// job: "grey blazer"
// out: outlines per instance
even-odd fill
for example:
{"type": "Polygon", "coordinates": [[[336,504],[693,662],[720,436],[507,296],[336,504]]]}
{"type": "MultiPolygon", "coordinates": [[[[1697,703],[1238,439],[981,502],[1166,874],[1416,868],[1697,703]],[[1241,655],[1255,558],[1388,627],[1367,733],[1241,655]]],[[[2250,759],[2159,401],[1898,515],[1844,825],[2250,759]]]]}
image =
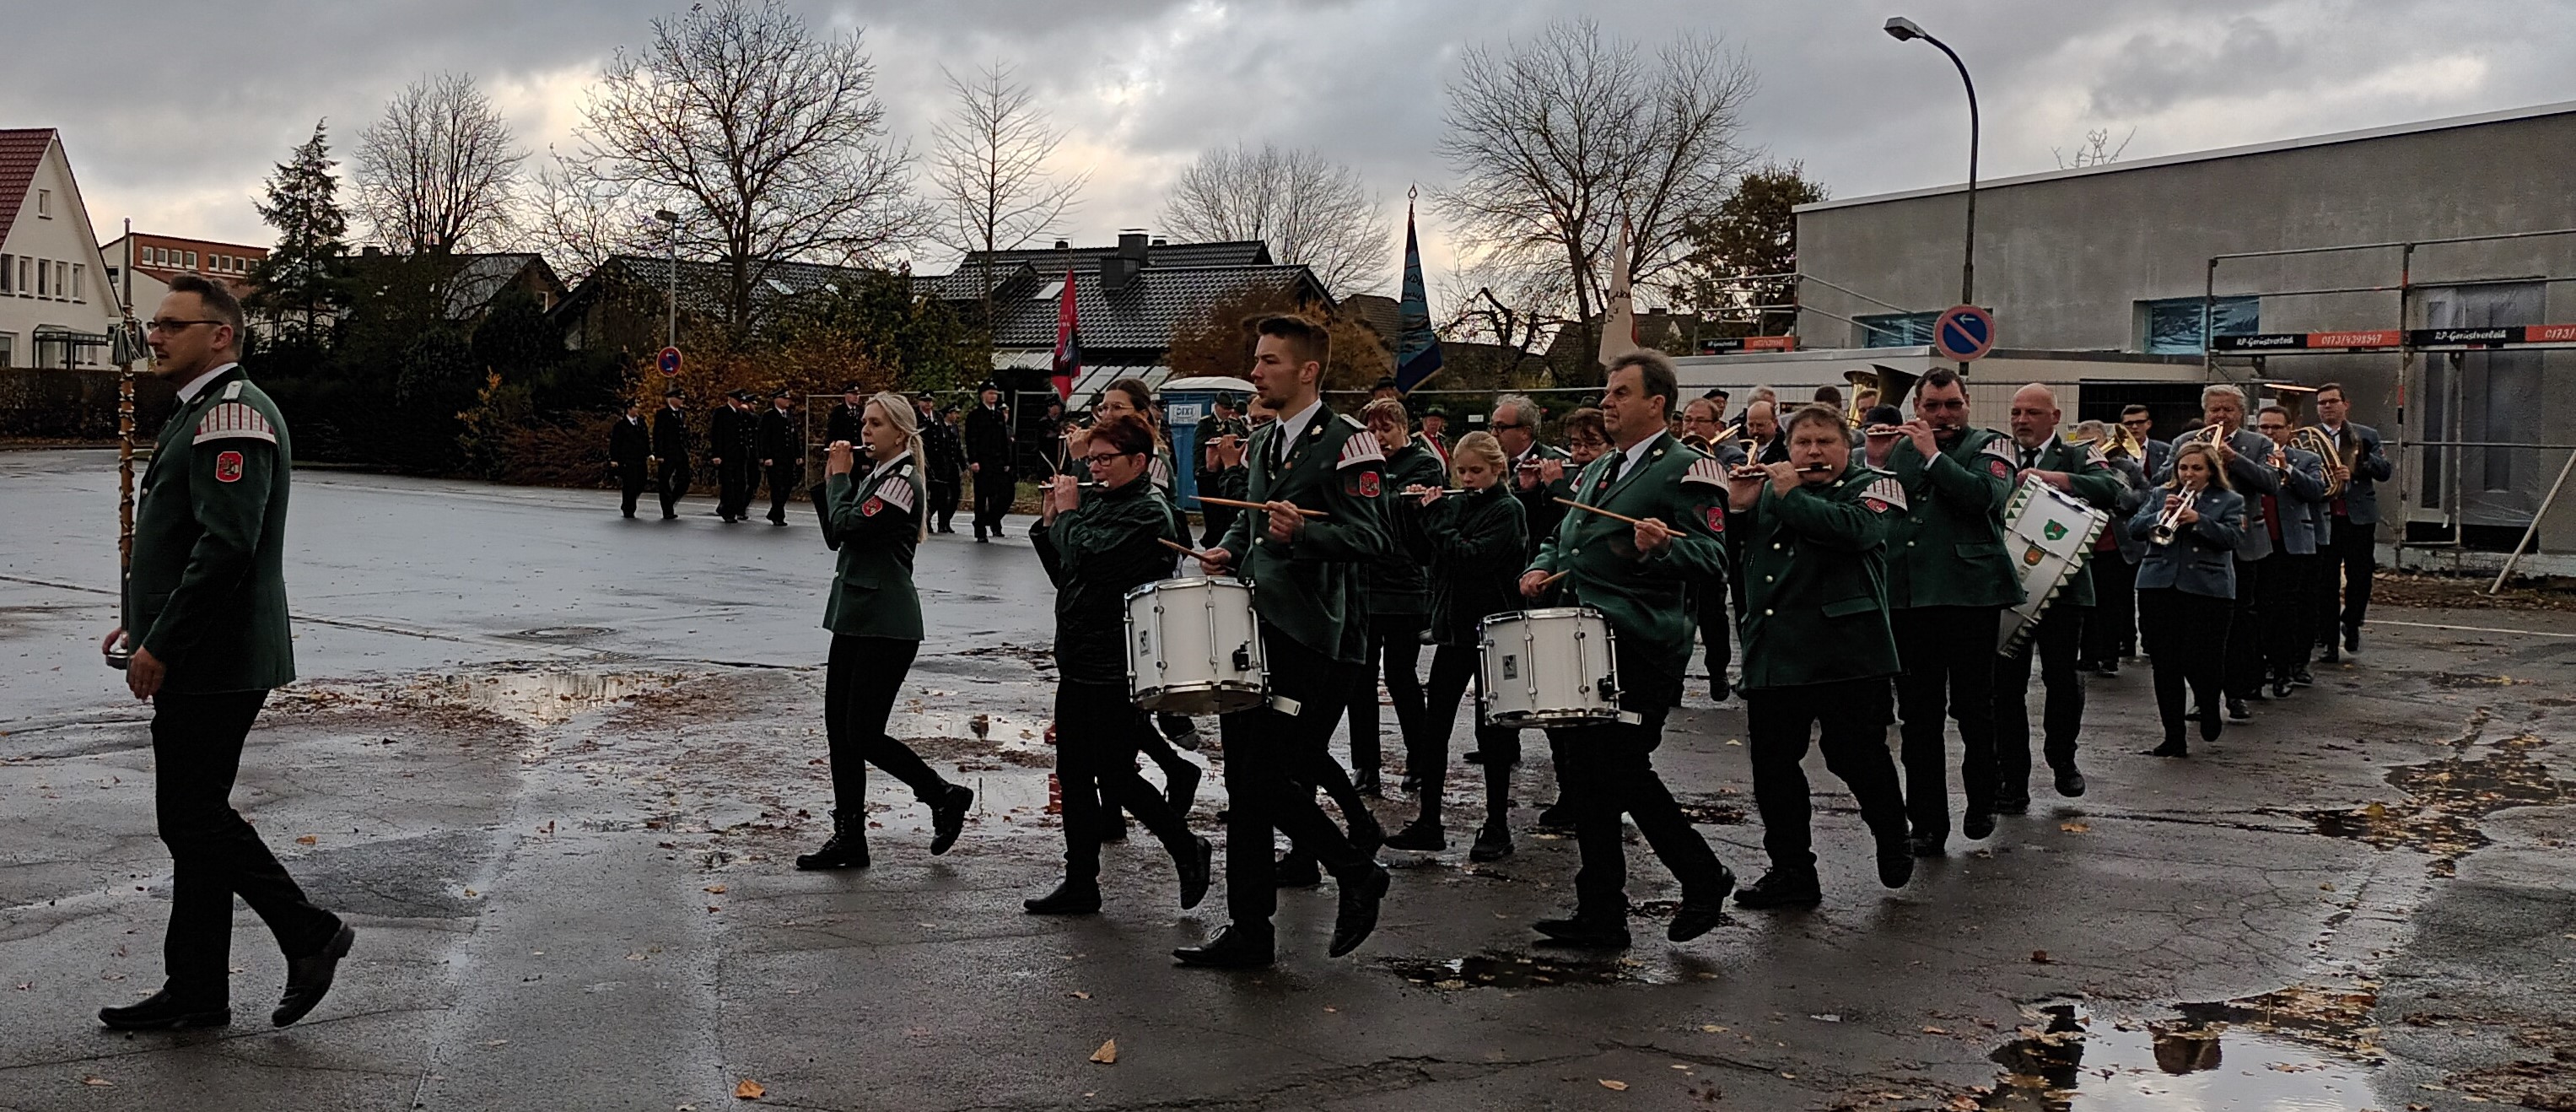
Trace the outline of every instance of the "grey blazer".
{"type": "MultiPolygon", "coordinates": [[[[2228,484],[2244,503],[2244,516],[2235,544],[2235,555],[2247,561],[2263,559],[2273,554],[2273,547],[2268,528],[2261,512],[2259,495],[2280,493],[2280,486],[2276,473],[2267,465],[2274,446],[2269,438],[2253,430],[2241,429],[2227,439],[2235,457],[2226,467],[2228,484]]],[[[2171,481],[2172,455],[2169,451],[2163,468],[2153,475],[2160,486],[2171,481]]]]}
{"type": "Polygon", "coordinates": [[[2329,515],[2325,513],[2325,484],[2323,459],[2314,453],[2294,448],[2285,448],[2284,453],[2291,466],[2286,472],[2274,471],[2282,489],[2274,500],[2281,517],[2282,549],[2292,555],[2314,555],[2328,538],[2329,515]]]}
{"type": "Polygon", "coordinates": [[[2145,540],[2131,536],[2125,525],[2140,506],[2153,499],[2161,508],[2161,490],[2151,487],[2141,463],[2123,456],[2107,458],[2106,463],[2123,478],[2127,488],[2114,508],[2109,528],[2122,558],[2131,565],[2139,564],[2147,545],[2145,540]]]}
{"type": "MultiPolygon", "coordinates": [[[[2234,599],[2236,588],[2233,557],[2245,523],[2244,498],[2232,492],[2213,487],[2205,489],[2195,508],[2201,520],[2179,530],[2174,541],[2165,545],[2145,544],[2145,554],[2139,565],[2136,584],[2139,589],[2171,588],[2206,597],[2234,599]]],[[[2149,540],[2163,508],[2163,497],[2169,490],[2159,486],[2129,520],[2126,533],[2143,543],[2149,540]]]]}
{"type": "Polygon", "coordinates": [[[2166,474],[2173,454],[2172,444],[2168,441],[2149,439],[2144,445],[2147,458],[2144,462],[2144,472],[2150,476],[2161,476],[2166,474]]]}
{"type": "Polygon", "coordinates": [[[2361,450],[2353,466],[2353,474],[2340,498],[2345,506],[2347,520],[2356,525],[2371,525],[2381,521],[2375,482],[2389,480],[2393,474],[2393,463],[2384,453],[2380,436],[2374,428],[2348,421],[2344,427],[2344,436],[2358,436],[2361,450]]]}

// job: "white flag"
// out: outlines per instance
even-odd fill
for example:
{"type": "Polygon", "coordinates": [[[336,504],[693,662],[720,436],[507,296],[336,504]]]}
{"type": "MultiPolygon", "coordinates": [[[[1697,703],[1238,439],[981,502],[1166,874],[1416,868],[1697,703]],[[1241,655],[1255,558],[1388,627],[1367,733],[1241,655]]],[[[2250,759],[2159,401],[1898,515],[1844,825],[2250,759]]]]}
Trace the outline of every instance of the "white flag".
{"type": "Polygon", "coordinates": [[[1611,251],[1613,267],[1605,308],[1597,362],[1606,367],[1618,357],[1638,350],[1628,259],[1628,226],[1624,218],[1611,251]]]}

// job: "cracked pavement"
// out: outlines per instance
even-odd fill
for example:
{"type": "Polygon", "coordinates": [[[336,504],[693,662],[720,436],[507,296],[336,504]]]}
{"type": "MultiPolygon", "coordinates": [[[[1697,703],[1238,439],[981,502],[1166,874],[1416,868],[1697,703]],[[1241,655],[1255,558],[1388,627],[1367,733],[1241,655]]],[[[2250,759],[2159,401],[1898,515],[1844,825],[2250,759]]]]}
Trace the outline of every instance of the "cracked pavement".
{"type": "MultiPolygon", "coordinates": [[[[1543,760],[1519,778],[1518,855],[1497,863],[1386,851],[1397,878],[1378,933],[1350,959],[1325,959],[1331,888],[1281,894],[1279,966],[1252,974],[1176,970],[1166,955],[1222,921],[1222,898],[1179,912],[1168,863],[1143,835],[1106,853],[1102,915],[1031,919],[1017,903],[1053,885],[1061,842],[1046,803],[1049,593],[1024,539],[983,546],[937,536],[919,556],[930,637],[890,728],[982,797],[956,851],[927,857],[927,815],[896,784],[871,778],[871,870],[801,875],[787,861],[823,834],[820,602],[831,568],[801,506],[792,528],[717,524],[700,500],[677,522],[619,520],[613,495],[308,470],[298,475],[288,563],[302,680],[271,698],[234,797],[311,892],[361,931],[331,999],[293,1029],[262,1027],[284,968],[255,916],[237,915],[233,1028],[173,1035],[106,1034],[91,1014],[157,986],[169,863],[151,827],[146,718],[93,648],[114,619],[113,454],[25,450],[0,457],[0,980],[0,1109],[718,1109],[751,1079],[765,1104],[823,1109],[2008,1108],[1994,1055],[2046,1003],[2078,1001],[2088,1016],[2164,1022],[2180,1003],[2239,1000],[2295,986],[2370,994],[2368,1090],[2309,1107],[2456,1109],[2515,1097],[2490,1079],[2576,1051],[2576,795],[2576,630],[2552,613],[2378,609],[2360,657],[2180,763],[2138,756],[2156,734],[2145,667],[2092,684],[2081,800],[2042,795],[1984,844],[1957,841],[1901,891],[1879,889],[1851,801],[1811,755],[1827,903],[1810,913],[1749,913],[1686,947],[1660,939],[1678,890],[1635,846],[1638,945],[1622,959],[1536,950],[1527,925],[1570,904],[1573,844],[1529,832],[1531,810],[1554,790],[1543,760]]],[[[1726,860],[1749,880],[1761,867],[1738,711],[1708,705],[1704,691],[1674,717],[1658,762],[1726,860]]],[[[2264,1106],[2262,1046],[2239,1047],[2210,1084],[2264,1106]]],[[[2216,1107],[2112,1102],[2128,1079],[2078,1084],[2071,1108],[2216,1107]]],[[[1214,837],[1222,784],[1209,776],[1191,821],[1214,837]]],[[[1400,795],[1379,807],[1391,830],[1412,812],[1400,795]]],[[[2535,1092],[2576,1090],[2564,1069],[2535,1092]]]]}

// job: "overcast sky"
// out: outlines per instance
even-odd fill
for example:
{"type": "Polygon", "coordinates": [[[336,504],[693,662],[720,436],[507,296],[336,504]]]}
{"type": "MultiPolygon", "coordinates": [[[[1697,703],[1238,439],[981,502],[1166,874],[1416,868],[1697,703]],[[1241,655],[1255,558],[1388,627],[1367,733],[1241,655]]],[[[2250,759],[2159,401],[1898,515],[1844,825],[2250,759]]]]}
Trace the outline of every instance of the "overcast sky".
{"type": "MultiPolygon", "coordinates": [[[[897,129],[921,147],[943,103],[938,67],[1015,62],[1072,134],[1059,157],[1094,174],[1073,228],[1085,242],[1154,222],[1165,184],[1202,148],[1241,141],[1313,146],[1359,168],[1399,218],[1408,184],[1437,185],[1444,82],[1463,49],[1538,33],[1554,20],[1591,14],[1612,34],[1647,43],[1683,30],[1715,31],[1746,55],[1761,76],[1745,141],[1805,168],[1839,197],[1950,183],[1964,177],[1965,110],[1955,74],[1937,50],[1880,34],[1886,16],[1907,14],[1963,54],[1982,92],[1986,177],[2051,169],[2093,129],[2108,129],[2133,158],[2576,99],[2576,31],[2563,0],[1813,0],[1790,4],[1719,0],[1299,0],[1238,4],[1157,0],[790,0],[817,26],[863,30],[897,129]]],[[[531,148],[569,143],[585,85],[613,49],[645,41],[653,4],[628,0],[230,1],[223,4],[96,0],[15,6],[6,19],[14,46],[0,93],[0,125],[60,128],[93,219],[107,239],[128,215],[143,231],[268,243],[251,202],[270,168],[324,116],[340,151],[408,79],[443,70],[475,74],[531,148]]],[[[1440,227],[1425,213],[1426,250],[1447,257],[1440,227]]]]}

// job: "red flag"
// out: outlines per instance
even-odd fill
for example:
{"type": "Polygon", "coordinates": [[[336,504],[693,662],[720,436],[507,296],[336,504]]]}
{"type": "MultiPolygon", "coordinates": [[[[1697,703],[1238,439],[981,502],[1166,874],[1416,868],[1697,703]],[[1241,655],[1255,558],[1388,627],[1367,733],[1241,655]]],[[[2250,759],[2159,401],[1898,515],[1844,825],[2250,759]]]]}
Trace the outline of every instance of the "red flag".
{"type": "Polygon", "coordinates": [[[1059,313],[1059,329],[1053,356],[1053,383],[1061,399],[1069,403],[1075,380],[1081,372],[1081,356],[1078,337],[1075,279],[1069,268],[1062,286],[1059,313]]]}

